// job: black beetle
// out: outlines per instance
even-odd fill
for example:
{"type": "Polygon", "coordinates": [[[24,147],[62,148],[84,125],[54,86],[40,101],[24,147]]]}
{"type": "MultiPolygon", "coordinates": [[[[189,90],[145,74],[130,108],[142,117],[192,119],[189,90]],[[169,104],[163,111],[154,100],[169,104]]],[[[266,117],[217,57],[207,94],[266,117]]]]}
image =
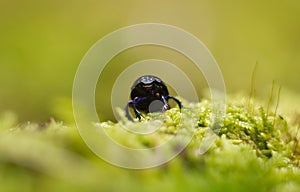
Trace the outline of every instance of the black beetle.
{"type": "Polygon", "coordinates": [[[147,113],[162,110],[160,111],[165,111],[169,109],[170,109],[170,105],[168,104],[168,100],[171,99],[175,101],[178,105],[181,110],[182,106],[182,105],[180,101],[174,97],[169,95],[169,93],[167,87],[163,81],[159,78],[155,76],[149,75],[144,75],[146,76],[142,76],[136,80],[132,86],[130,96],[131,100],[129,100],[126,109],[127,117],[130,118],[128,107],[132,107],[137,118],[141,119],[142,114],[141,112],[147,113]],[[155,103],[160,103],[160,105],[157,109],[153,110],[150,110],[152,102],[154,103],[155,101],[159,101],[155,103]]]}

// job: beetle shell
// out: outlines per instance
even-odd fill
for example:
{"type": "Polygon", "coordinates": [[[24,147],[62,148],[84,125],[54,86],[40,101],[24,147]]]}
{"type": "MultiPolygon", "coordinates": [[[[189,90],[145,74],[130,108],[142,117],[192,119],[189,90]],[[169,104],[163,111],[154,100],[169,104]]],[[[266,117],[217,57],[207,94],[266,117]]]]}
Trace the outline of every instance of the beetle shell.
{"type": "Polygon", "coordinates": [[[136,80],[131,88],[131,99],[133,99],[137,97],[145,97],[154,96],[152,92],[154,91],[155,92],[160,94],[160,96],[165,96],[169,95],[168,89],[167,88],[164,82],[159,78],[155,76],[150,75],[146,75],[141,77],[136,80]]]}
{"type": "Polygon", "coordinates": [[[144,75],[146,76],[142,76],[135,81],[132,86],[131,89],[133,89],[140,83],[146,84],[150,84],[154,82],[155,81],[159,83],[160,83],[164,84],[161,79],[155,76],[149,75],[144,75]]]}

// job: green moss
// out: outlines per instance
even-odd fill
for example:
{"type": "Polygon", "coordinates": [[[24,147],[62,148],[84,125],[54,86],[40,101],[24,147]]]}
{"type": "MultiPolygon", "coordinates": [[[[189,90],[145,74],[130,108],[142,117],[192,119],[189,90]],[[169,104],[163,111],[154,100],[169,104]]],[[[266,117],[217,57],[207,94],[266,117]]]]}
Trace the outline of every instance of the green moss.
{"type": "Polygon", "coordinates": [[[283,141],[288,131],[287,122],[279,116],[267,115],[262,107],[257,107],[254,111],[250,111],[242,105],[238,105],[228,104],[227,110],[227,114],[224,120],[224,126],[221,128],[220,133],[226,135],[227,138],[240,141],[242,143],[246,143],[253,147],[259,157],[271,157],[275,153],[279,152],[287,156],[291,156],[290,149],[290,141],[283,141]]]}
{"type": "Polygon", "coordinates": [[[297,131],[298,124],[294,118],[286,118],[267,111],[259,105],[249,107],[243,102],[231,102],[227,104],[226,115],[217,135],[210,130],[211,104],[207,99],[199,103],[191,103],[183,101],[185,108],[181,112],[177,109],[172,109],[163,114],[157,113],[149,114],[141,121],[132,122],[125,119],[123,111],[119,112],[123,119],[119,123],[106,122],[91,124],[95,129],[103,129],[115,140],[128,147],[135,148],[151,148],[159,145],[167,141],[175,135],[182,134],[192,131],[194,135],[186,149],[177,157],[165,165],[148,170],[134,171],[115,167],[101,160],[92,153],[81,139],[75,126],[53,121],[42,125],[31,123],[18,125],[16,118],[12,113],[3,114],[0,118],[0,185],[2,191],[53,191],[156,191],[293,191],[300,191],[299,149],[297,131]],[[123,129],[138,130],[147,125],[153,127],[160,125],[154,134],[142,135],[134,134],[123,129]],[[215,136],[216,139],[205,154],[200,151],[206,135],[215,136]]]}

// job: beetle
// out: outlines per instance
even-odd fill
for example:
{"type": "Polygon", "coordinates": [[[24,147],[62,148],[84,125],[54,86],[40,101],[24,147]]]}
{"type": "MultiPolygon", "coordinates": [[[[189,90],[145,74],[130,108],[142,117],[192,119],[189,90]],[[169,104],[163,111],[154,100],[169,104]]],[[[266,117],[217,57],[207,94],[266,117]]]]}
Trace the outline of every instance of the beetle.
{"type": "Polygon", "coordinates": [[[182,105],[180,101],[174,97],[170,95],[167,87],[165,83],[159,78],[155,76],[151,75],[145,75],[140,77],[133,83],[133,84],[131,88],[130,99],[126,107],[126,113],[128,118],[131,119],[128,108],[131,107],[134,111],[136,118],[141,119],[142,113],[142,112],[146,113],[153,112],[153,111],[149,109],[151,108],[151,104],[154,102],[160,103],[160,106],[154,111],[162,110],[160,111],[165,111],[170,109],[170,106],[168,102],[171,99],[175,101],[178,105],[180,110],[182,107],[182,105]]]}

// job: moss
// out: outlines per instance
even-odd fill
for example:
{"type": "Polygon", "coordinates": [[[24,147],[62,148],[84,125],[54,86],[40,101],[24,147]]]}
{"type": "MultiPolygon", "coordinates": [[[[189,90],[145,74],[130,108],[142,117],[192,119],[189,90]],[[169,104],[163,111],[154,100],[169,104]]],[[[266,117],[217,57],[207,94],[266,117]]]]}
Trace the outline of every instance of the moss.
{"type": "MultiPolygon", "coordinates": [[[[158,113],[149,114],[141,121],[132,122],[123,118],[119,123],[107,122],[96,123],[92,126],[96,129],[104,129],[113,139],[126,146],[134,148],[151,148],[159,145],[167,141],[175,135],[185,134],[189,131],[193,131],[193,138],[185,150],[177,157],[165,165],[152,169],[137,171],[123,169],[112,166],[98,158],[89,150],[80,137],[75,126],[53,121],[42,125],[31,123],[18,125],[16,117],[11,113],[3,114],[0,119],[0,185],[3,191],[15,190],[38,191],[42,188],[45,191],[65,191],[69,190],[82,191],[153,191],[157,190],[176,191],[300,191],[299,151],[298,138],[296,134],[297,125],[294,118],[285,118],[270,112],[259,105],[249,107],[243,102],[231,102],[227,104],[226,114],[217,135],[210,130],[211,104],[209,100],[204,100],[199,103],[191,103],[183,101],[185,108],[181,112],[175,108],[162,114],[158,113]],[[146,126],[158,127],[154,134],[138,135],[123,129],[138,130],[146,126]],[[215,136],[215,141],[204,155],[200,150],[204,140],[207,135],[215,136]]],[[[119,114],[124,117],[124,113],[120,109],[119,114]]]]}
{"type": "MultiPolygon", "coordinates": [[[[270,158],[275,154],[280,154],[288,159],[288,162],[296,164],[299,160],[292,151],[292,143],[294,142],[290,136],[290,133],[287,121],[279,115],[272,114],[267,114],[262,106],[255,106],[255,108],[250,110],[244,103],[235,103],[228,103],[226,107],[226,114],[219,130],[218,135],[226,138],[236,145],[247,144],[255,151],[257,156],[263,158],[270,158]]],[[[118,137],[122,141],[126,138],[132,137],[132,140],[136,142],[141,143],[149,147],[153,147],[160,143],[156,139],[162,140],[160,139],[177,134],[178,129],[181,129],[182,118],[190,118],[193,122],[190,128],[194,133],[194,137],[190,145],[196,148],[201,144],[202,139],[212,123],[210,118],[212,114],[211,105],[209,101],[205,100],[199,103],[189,103],[185,102],[186,109],[182,109],[181,113],[178,109],[174,108],[163,114],[149,114],[140,122],[137,121],[133,123],[127,120],[124,120],[118,123],[109,122],[105,122],[98,124],[98,128],[104,128],[110,133],[112,137],[118,137]],[[120,131],[124,126],[130,129],[140,129],[140,127],[148,126],[155,123],[153,119],[160,122],[159,134],[154,137],[152,135],[148,136],[140,136],[120,131]]]]}

